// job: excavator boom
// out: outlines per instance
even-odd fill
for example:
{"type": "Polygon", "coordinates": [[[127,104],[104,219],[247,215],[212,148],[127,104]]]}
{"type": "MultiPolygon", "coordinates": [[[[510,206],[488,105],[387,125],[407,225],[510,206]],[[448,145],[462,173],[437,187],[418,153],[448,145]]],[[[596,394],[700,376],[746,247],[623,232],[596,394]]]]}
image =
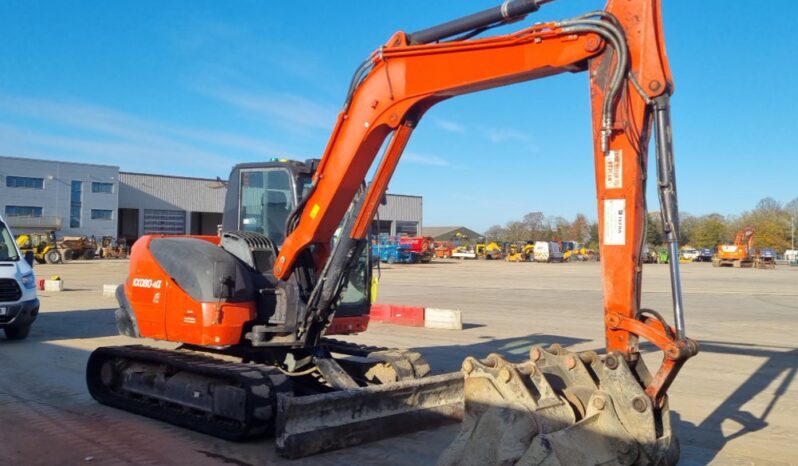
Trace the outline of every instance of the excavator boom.
{"type": "MultiPolygon", "coordinates": [[[[479,39],[446,39],[467,27],[482,28],[518,19],[546,2],[532,0],[512,0],[499,7],[412,34],[398,33],[371,55],[357,71],[315,176],[311,194],[295,217],[274,266],[275,277],[286,279],[295,272],[297,258],[313,246],[325,246],[334,232],[385,141],[390,137],[358,214],[340,247],[362,244],[380,201],[408,140],[424,113],[437,102],[462,94],[568,72],[589,71],[593,121],[594,154],[604,289],[604,306],[607,350],[628,356],[637,354],[639,336],[650,339],[681,362],[693,351],[685,338],[683,309],[677,262],[672,267],[675,330],[678,339],[669,338],[670,327],[645,323],[640,317],[640,290],[648,142],[652,129],[656,130],[658,182],[665,234],[672,250],[678,251],[678,213],[671,137],[669,99],[673,86],[665,52],[659,0],[609,1],[606,8],[568,20],[540,23],[511,34],[479,39]]],[[[328,247],[313,247],[314,264],[328,263],[327,272],[346,269],[329,257],[328,247]]],[[[327,322],[327,306],[310,302],[306,330],[311,333],[312,321],[327,322]]],[[[649,392],[659,400],[663,387],[678,369],[676,364],[659,374],[649,392]]],[[[316,287],[332,286],[339,280],[322,272],[316,287]]]]}
{"type": "MultiPolygon", "coordinates": [[[[319,166],[308,199],[289,221],[289,232],[273,267],[274,276],[284,280],[313,263],[319,271],[298,338],[314,342],[333,314],[332,303],[352,259],[363,249],[371,222],[407,142],[426,112],[435,104],[455,96],[568,72],[588,71],[592,107],[594,154],[604,292],[604,316],[607,356],[600,361],[590,355],[584,369],[600,390],[616,381],[615,369],[628,375],[648,400],[641,407],[655,412],[648,427],[660,441],[668,436],[666,391],[687,359],[698,352],[697,344],[686,336],[678,261],[670,261],[675,326],[668,325],[659,313],[641,308],[641,291],[648,143],[653,129],[656,135],[657,184],[665,236],[674,258],[678,256],[679,225],[670,117],[670,96],[674,88],[665,51],[659,0],[609,1],[604,9],[565,20],[539,23],[510,34],[481,38],[473,37],[491,27],[519,20],[548,2],[536,0],[509,0],[497,7],[415,33],[397,32],[357,69],[319,166]],[[382,147],[384,152],[357,212],[334,249],[325,248],[382,147]],[[657,346],[664,355],[658,372],[649,375],[640,357],[638,343],[640,337],[657,346]],[[314,260],[299,261],[310,253],[314,260]]],[[[573,368],[571,361],[520,368],[494,358],[489,361],[470,360],[466,374],[466,413],[469,417],[469,374],[479,373],[479,380],[505,378],[508,374],[557,373],[562,366],[573,368]]],[[[672,446],[668,440],[648,451],[646,458],[661,458],[672,446]]],[[[620,413],[632,404],[618,387],[618,398],[602,401],[613,402],[620,413]]],[[[580,402],[583,407],[594,398],[586,394],[580,402]]],[[[588,416],[584,408],[571,422],[588,416]]],[[[552,359],[566,353],[554,349],[552,359]]],[[[558,397],[575,396],[560,391],[558,397]]]]}

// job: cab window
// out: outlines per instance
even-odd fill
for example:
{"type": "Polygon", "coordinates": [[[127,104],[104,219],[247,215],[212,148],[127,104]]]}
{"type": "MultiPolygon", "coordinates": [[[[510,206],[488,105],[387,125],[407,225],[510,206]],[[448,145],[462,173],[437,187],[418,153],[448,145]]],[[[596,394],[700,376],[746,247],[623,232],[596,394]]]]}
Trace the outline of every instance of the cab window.
{"type": "Polygon", "coordinates": [[[293,186],[291,176],[288,170],[280,168],[268,168],[266,169],[256,169],[242,170],[240,184],[241,188],[240,195],[239,230],[256,232],[270,237],[279,247],[285,239],[286,221],[294,206],[293,186]]]}

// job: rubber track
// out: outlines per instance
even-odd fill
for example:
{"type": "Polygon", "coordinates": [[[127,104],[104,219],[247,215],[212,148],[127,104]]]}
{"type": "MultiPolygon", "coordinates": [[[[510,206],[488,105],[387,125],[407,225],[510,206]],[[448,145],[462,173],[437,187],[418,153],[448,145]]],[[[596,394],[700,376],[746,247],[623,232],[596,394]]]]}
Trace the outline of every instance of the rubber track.
{"type": "Polygon", "coordinates": [[[419,352],[385,347],[372,346],[357,344],[335,339],[326,338],[322,338],[322,343],[332,352],[362,357],[371,357],[391,363],[395,368],[399,376],[399,380],[405,380],[424,377],[431,372],[431,368],[419,352]]]}
{"type": "Polygon", "coordinates": [[[274,426],[275,392],[288,389],[287,378],[268,366],[232,362],[176,350],[165,350],[136,345],[99,348],[92,353],[87,364],[86,378],[90,394],[100,403],[228,440],[242,440],[273,431],[274,426]],[[246,393],[245,421],[218,417],[201,411],[188,409],[180,405],[155,398],[148,398],[110,390],[101,382],[100,372],[104,362],[109,359],[119,359],[167,366],[172,370],[198,374],[226,381],[233,386],[244,388],[246,393]]]}

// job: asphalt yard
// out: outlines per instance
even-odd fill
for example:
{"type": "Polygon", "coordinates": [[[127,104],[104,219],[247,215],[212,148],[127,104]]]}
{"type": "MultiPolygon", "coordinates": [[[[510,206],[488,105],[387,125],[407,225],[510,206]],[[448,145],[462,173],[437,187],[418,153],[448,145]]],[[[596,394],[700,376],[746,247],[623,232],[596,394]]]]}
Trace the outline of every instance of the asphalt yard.
{"type": "MultiPolygon", "coordinates": [[[[65,292],[40,292],[42,311],[27,341],[0,341],[0,423],[3,427],[0,464],[51,465],[231,464],[236,465],[293,464],[375,464],[432,465],[457,432],[456,425],[290,462],[275,455],[273,440],[265,439],[242,443],[227,442],[96,404],[85,390],[84,369],[89,352],[100,346],[143,342],[117,335],[113,314],[116,299],[102,296],[102,285],[122,282],[127,273],[128,261],[110,260],[36,266],[37,277],[62,276],[65,292]]],[[[797,465],[794,442],[798,433],[798,283],[798,267],[779,267],[775,270],[719,269],[697,263],[682,265],[688,335],[700,341],[701,353],[687,363],[669,392],[673,427],[682,444],[682,463],[686,465],[797,465]]],[[[465,324],[463,331],[418,328],[373,324],[366,333],[347,338],[364,344],[416,348],[424,354],[436,373],[459,370],[465,355],[481,357],[495,351],[514,361],[525,358],[531,345],[558,343],[575,350],[602,349],[604,334],[601,302],[602,286],[599,263],[550,264],[485,261],[437,261],[430,264],[383,266],[378,302],[461,310],[465,324]]],[[[670,290],[667,265],[645,265],[643,304],[670,316],[670,290]]],[[[645,357],[650,366],[658,364],[654,353],[645,357]]]]}

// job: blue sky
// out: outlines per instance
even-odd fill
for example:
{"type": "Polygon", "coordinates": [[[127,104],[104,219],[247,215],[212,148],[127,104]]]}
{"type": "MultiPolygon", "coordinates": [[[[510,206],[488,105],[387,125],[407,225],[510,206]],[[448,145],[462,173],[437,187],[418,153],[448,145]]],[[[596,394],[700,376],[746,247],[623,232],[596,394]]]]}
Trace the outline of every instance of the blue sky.
{"type": "MultiPolygon", "coordinates": [[[[0,154],[120,165],[122,170],[224,178],[233,164],[278,156],[302,159],[321,154],[355,67],[396,30],[413,31],[494,5],[500,1],[403,2],[131,1],[117,2],[6,0],[0,8],[0,70],[0,154]]],[[[681,209],[694,214],[740,212],[767,195],[784,202],[797,197],[795,137],[798,133],[798,85],[798,38],[791,32],[798,3],[787,0],[738,4],[721,0],[667,1],[663,5],[666,40],[676,85],[673,106],[674,138],[681,209]]],[[[432,109],[418,128],[390,185],[391,192],[423,195],[426,225],[466,225],[479,231],[535,211],[572,218],[579,211],[596,218],[587,77],[580,74],[561,76],[451,99],[432,109]]],[[[568,17],[603,6],[603,1],[563,0],[545,6],[525,23],[568,17]]],[[[656,196],[650,185],[649,205],[656,211],[656,196]]]]}

